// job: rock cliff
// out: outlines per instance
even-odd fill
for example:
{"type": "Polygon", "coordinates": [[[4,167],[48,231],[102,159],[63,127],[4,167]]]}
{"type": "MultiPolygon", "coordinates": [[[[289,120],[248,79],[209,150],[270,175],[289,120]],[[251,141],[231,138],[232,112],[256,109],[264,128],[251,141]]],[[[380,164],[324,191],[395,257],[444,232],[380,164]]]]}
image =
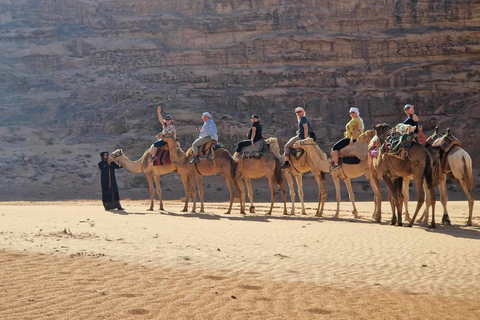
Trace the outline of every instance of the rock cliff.
{"type": "Polygon", "coordinates": [[[156,119],[155,108],[160,101],[166,104],[165,112],[174,115],[181,142],[185,147],[194,140],[194,124],[201,124],[200,114],[206,110],[212,112],[218,125],[221,139],[229,148],[246,134],[251,112],[260,114],[267,135],[276,135],[282,143],[295,132],[294,106],[305,107],[320,140],[321,147],[326,150],[341,136],[350,104],[358,107],[367,126],[380,122],[398,123],[404,119],[402,108],[405,103],[414,103],[427,135],[439,124],[441,132],[450,126],[454,135],[461,139],[477,167],[479,152],[475,149],[480,123],[480,0],[418,0],[356,0],[230,0],[0,0],[0,128],[3,138],[0,147],[3,153],[1,184],[36,188],[51,185],[96,183],[94,161],[87,156],[105,148],[121,147],[134,156],[140,156],[153,140],[160,127],[156,119]],[[31,164],[32,156],[40,157],[31,164]]]}

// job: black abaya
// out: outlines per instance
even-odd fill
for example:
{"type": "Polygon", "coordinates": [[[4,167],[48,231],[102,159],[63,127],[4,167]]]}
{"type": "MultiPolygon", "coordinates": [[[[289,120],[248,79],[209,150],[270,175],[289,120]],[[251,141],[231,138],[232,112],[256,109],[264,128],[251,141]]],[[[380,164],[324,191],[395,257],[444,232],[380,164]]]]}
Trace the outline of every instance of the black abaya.
{"type": "Polygon", "coordinates": [[[117,163],[112,161],[109,165],[107,160],[98,162],[98,166],[101,171],[102,200],[105,210],[116,209],[121,209],[118,188],[116,181],[115,173],[115,169],[119,169],[120,167],[117,163]]]}

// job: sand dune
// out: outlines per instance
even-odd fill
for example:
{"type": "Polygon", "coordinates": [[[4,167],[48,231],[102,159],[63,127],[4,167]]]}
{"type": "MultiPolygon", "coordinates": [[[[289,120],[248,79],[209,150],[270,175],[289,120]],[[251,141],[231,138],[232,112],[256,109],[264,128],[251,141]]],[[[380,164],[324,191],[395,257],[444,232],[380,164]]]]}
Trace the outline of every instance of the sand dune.
{"type": "Polygon", "coordinates": [[[268,210],[268,204],[257,204],[257,215],[242,216],[237,213],[229,216],[223,214],[227,207],[226,203],[208,203],[204,214],[180,213],[182,203],[166,202],[167,212],[147,212],[148,203],[144,201],[125,201],[126,212],[105,212],[97,201],[72,202],[5,202],[0,204],[0,319],[284,319],[478,319],[480,296],[480,218],[474,213],[474,227],[464,227],[468,205],[464,202],[449,202],[449,210],[454,226],[431,230],[417,226],[411,229],[388,226],[386,213],[382,225],[368,221],[373,206],[370,202],[357,204],[362,219],[351,219],[349,203],[342,203],[341,220],[330,220],[336,204],[327,202],[326,219],[313,218],[315,203],[307,204],[309,216],[282,216],[280,206],[276,206],[273,217],[260,215],[268,210]]]}

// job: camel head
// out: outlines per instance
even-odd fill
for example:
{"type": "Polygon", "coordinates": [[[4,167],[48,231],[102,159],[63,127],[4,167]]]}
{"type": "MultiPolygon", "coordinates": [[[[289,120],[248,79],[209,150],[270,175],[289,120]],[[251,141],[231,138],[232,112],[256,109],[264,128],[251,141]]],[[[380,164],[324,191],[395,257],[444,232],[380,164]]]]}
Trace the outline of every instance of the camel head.
{"type": "Polygon", "coordinates": [[[111,153],[111,157],[112,155],[115,161],[118,157],[119,157],[123,155],[123,151],[122,149],[118,149],[114,151],[111,153]]]}
{"type": "Polygon", "coordinates": [[[383,124],[377,124],[373,126],[373,128],[375,131],[377,136],[382,136],[389,130],[391,126],[390,125],[386,123],[381,123],[383,124]]]}
{"type": "Polygon", "coordinates": [[[311,138],[305,138],[307,139],[300,140],[294,143],[295,144],[291,147],[294,148],[300,148],[305,149],[311,146],[315,146],[316,145],[315,141],[311,138]]]}
{"type": "Polygon", "coordinates": [[[360,142],[364,142],[368,145],[372,139],[375,135],[375,131],[373,130],[367,130],[359,136],[358,141],[360,142]]]}

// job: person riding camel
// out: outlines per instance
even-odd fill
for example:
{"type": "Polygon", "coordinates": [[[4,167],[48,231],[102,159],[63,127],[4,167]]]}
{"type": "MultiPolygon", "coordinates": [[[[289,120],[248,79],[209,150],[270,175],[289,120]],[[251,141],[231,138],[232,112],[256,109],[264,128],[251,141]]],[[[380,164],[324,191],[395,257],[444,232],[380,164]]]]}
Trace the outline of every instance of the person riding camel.
{"type": "Polygon", "coordinates": [[[258,141],[263,139],[262,132],[262,128],[259,120],[259,116],[255,114],[254,113],[251,117],[252,127],[251,127],[247,136],[247,140],[242,140],[237,143],[237,145],[234,156],[234,159],[238,160],[239,154],[243,148],[249,146],[249,145],[254,146],[254,144],[258,141]]]}
{"type": "MultiPolygon", "coordinates": [[[[163,130],[162,129],[162,134],[163,136],[168,135],[173,135],[173,138],[176,139],[176,129],[174,124],[173,123],[173,117],[170,115],[166,115],[162,122],[162,118],[162,114],[161,116],[162,107],[160,104],[157,109],[158,119],[162,126],[163,130]]],[[[151,150],[151,152],[152,156],[150,160],[152,162],[154,161],[158,158],[157,154],[158,148],[167,145],[167,141],[166,143],[163,139],[160,139],[153,143],[151,150]]]]}
{"type": "Polygon", "coordinates": [[[193,158],[189,163],[196,163],[200,161],[199,156],[199,147],[209,142],[214,141],[218,141],[217,129],[215,124],[210,113],[208,112],[203,112],[202,118],[204,122],[203,126],[199,130],[198,126],[196,129],[199,133],[199,137],[192,143],[193,153],[193,158]]]}
{"type": "Polygon", "coordinates": [[[425,145],[427,139],[422,130],[420,130],[420,126],[418,124],[419,119],[414,110],[414,105],[408,104],[407,103],[404,107],[404,111],[408,117],[406,118],[408,119],[404,120],[403,124],[408,124],[414,127],[415,127],[414,133],[417,135],[418,142],[423,145],[425,145]]]}
{"type": "Polygon", "coordinates": [[[291,152],[291,149],[295,142],[301,140],[305,139],[309,137],[313,131],[304,109],[298,106],[295,110],[297,117],[298,123],[298,127],[297,136],[293,137],[285,144],[284,149],[284,153],[286,161],[282,167],[282,169],[288,168],[291,166],[288,160],[291,152]]]}
{"type": "Polygon", "coordinates": [[[349,113],[352,119],[348,122],[346,126],[346,130],[344,133],[344,138],[338,141],[334,144],[332,148],[333,152],[332,153],[332,157],[334,164],[331,170],[333,171],[339,169],[340,165],[338,164],[339,160],[339,153],[341,149],[356,142],[359,136],[363,133],[364,129],[364,123],[362,118],[360,118],[360,114],[359,109],[355,107],[350,107],[349,113]]]}

